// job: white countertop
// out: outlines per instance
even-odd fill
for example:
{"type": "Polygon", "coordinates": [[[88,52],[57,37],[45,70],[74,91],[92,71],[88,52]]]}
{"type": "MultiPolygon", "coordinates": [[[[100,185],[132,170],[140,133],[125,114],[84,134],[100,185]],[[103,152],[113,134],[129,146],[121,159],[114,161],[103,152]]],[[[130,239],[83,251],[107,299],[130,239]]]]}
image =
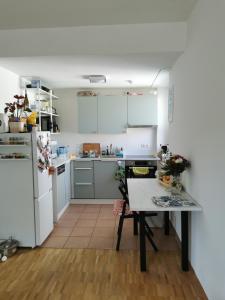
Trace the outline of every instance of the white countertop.
{"type": "Polygon", "coordinates": [[[136,161],[140,160],[141,162],[141,160],[146,161],[159,161],[160,159],[159,157],[152,155],[126,155],[124,158],[124,160],[131,160],[136,161]]]}
{"type": "Polygon", "coordinates": [[[158,179],[138,179],[127,179],[128,187],[129,198],[130,210],[137,211],[201,211],[202,209],[200,205],[189,195],[186,193],[184,193],[185,197],[186,197],[193,201],[197,206],[175,207],[160,207],[153,203],[152,198],[154,196],[166,196],[171,195],[170,192],[165,189],[158,181],[158,179]]]}
{"type": "Polygon", "coordinates": [[[159,161],[160,159],[158,157],[149,155],[126,155],[123,157],[97,157],[93,158],[89,157],[85,158],[77,157],[72,159],[72,160],[81,161],[116,161],[135,160],[135,161],[139,160],[154,161],[159,161]]]}
{"type": "Polygon", "coordinates": [[[87,157],[88,158],[75,157],[77,158],[73,158],[72,160],[79,161],[117,161],[124,160],[124,158],[116,157],[97,157],[93,158],[89,157],[91,158],[87,157]]]}

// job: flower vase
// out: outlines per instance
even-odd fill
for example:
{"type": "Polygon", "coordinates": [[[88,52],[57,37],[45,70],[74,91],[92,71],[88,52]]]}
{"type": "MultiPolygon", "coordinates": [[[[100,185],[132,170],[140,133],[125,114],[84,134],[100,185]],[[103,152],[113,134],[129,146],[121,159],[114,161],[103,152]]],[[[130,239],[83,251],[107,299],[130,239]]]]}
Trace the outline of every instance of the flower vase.
{"type": "Polygon", "coordinates": [[[17,122],[9,122],[10,133],[17,133],[24,132],[24,127],[25,123],[21,121],[17,122]]]}
{"type": "Polygon", "coordinates": [[[183,186],[181,182],[181,178],[180,173],[179,175],[175,175],[173,176],[172,185],[173,189],[175,193],[179,193],[183,190],[183,186]]]}

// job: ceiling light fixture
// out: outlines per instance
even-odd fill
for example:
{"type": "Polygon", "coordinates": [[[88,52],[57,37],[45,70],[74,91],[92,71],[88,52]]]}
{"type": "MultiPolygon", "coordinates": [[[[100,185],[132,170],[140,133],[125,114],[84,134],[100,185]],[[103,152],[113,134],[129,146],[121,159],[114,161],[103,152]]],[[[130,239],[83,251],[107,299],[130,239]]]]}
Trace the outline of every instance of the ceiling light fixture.
{"type": "Polygon", "coordinates": [[[89,75],[88,78],[92,84],[95,83],[106,83],[106,77],[103,75],[89,75]]]}

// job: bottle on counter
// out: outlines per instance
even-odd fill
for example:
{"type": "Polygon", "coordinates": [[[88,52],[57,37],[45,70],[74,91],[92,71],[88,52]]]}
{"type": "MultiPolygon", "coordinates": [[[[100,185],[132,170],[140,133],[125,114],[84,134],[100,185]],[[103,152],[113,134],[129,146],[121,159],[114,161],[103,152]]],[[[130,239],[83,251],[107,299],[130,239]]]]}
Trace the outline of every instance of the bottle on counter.
{"type": "Polygon", "coordinates": [[[24,110],[29,109],[29,102],[27,94],[27,90],[25,90],[25,94],[24,103],[24,110]]]}
{"type": "Polygon", "coordinates": [[[121,157],[123,157],[123,148],[121,146],[120,153],[121,157]]]}

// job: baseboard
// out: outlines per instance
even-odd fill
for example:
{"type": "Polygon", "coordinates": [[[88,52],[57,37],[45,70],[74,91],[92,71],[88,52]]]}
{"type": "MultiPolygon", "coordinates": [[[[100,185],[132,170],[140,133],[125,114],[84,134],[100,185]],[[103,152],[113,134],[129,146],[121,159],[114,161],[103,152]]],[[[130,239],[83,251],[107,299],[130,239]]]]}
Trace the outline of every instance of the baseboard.
{"type": "MultiPolygon", "coordinates": [[[[190,260],[188,260],[189,264],[189,270],[193,272],[195,274],[195,278],[196,277],[204,292],[205,296],[205,298],[208,298],[204,289],[203,288],[203,287],[194,269],[191,264],[190,260]]],[[[170,226],[171,226],[170,228],[174,231],[175,237],[176,240],[180,249],[181,249],[181,241],[172,223],[170,221],[170,226]]]]}
{"type": "Polygon", "coordinates": [[[170,221],[172,220],[169,221],[170,225],[170,230],[172,230],[175,236],[176,241],[180,249],[181,249],[181,241],[175,229],[175,227],[174,227],[172,222],[170,221]]]}
{"type": "Polygon", "coordinates": [[[68,202],[60,212],[60,213],[57,214],[57,220],[61,219],[60,218],[68,207],[70,203],[68,202]]]}
{"type": "Polygon", "coordinates": [[[70,204],[113,204],[114,200],[117,200],[115,199],[71,199],[70,202],[70,204]]]}

